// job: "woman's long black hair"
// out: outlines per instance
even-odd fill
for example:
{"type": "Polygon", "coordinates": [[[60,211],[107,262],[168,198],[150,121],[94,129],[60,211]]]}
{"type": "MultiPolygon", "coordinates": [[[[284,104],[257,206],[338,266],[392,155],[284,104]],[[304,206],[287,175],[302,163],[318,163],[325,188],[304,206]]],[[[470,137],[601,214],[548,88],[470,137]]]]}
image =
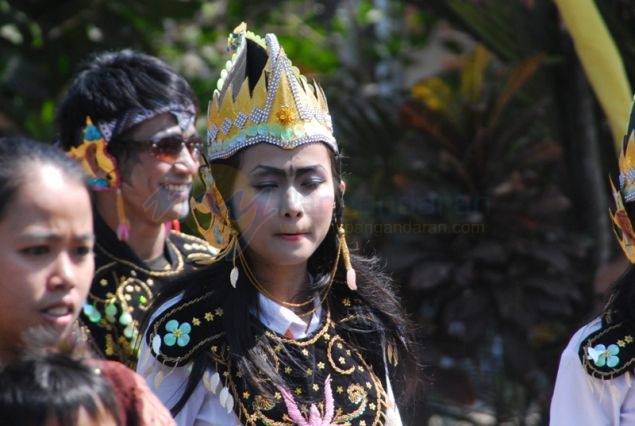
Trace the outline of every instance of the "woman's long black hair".
{"type": "MultiPolygon", "coordinates": [[[[394,389],[398,389],[404,397],[413,396],[417,384],[418,370],[417,353],[412,325],[405,314],[390,277],[382,271],[379,258],[373,257],[364,257],[351,252],[351,263],[357,274],[358,296],[367,303],[358,316],[362,322],[337,325],[351,336],[356,336],[351,343],[358,345],[360,351],[365,354],[373,354],[383,368],[383,350],[388,342],[394,342],[400,362],[391,375],[394,389]],[[367,338],[372,334],[374,338],[367,338]]],[[[170,290],[157,296],[153,303],[158,306],[183,290],[183,300],[188,300],[210,291],[216,293],[215,300],[221,300],[224,312],[223,319],[225,334],[232,351],[231,355],[235,360],[244,377],[251,379],[256,387],[256,373],[264,371],[275,383],[279,378],[274,370],[263,363],[262,351],[251,326],[252,322],[250,309],[257,308],[257,290],[241,273],[235,289],[229,285],[229,276],[232,265],[230,259],[226,258],[180,279],[170,290]]],[[[326,303],[339,297],[346,287],[344,266],[340,260],[335,277],[331,284],[333,270],[339,248],[337,228],[341,223],[343,211],[343,195],[339,187],[341,179],[341,159],[329,149],[331,160],[336,202],[332,225],[322,243],[308,261],[308,270],[313,279],[311,287],[306,291],[310,294],[327,290],[326,303]]],[[[224,200],[229,200],[235,176],[241,157],[240,152],[226,160],[220,160],[211,165],[212,174],[224,200]]],[[[183,395],[171,410],[173,414],[178,413],[183,407],[207,368],[213,363],[204,351],[195,360],[183,395]]],[[[383,370],[377,373],[383,377],[383,370]]]]}
{"type": "Polygon", "coordinates": [[[619,322],[625,322],[629,324],[635,324],[635,265],[630,264],[626,270],[613,284],[606,304],[603,311],[603,315],[604,319],[607,323],[612,324],[619,322]]]}

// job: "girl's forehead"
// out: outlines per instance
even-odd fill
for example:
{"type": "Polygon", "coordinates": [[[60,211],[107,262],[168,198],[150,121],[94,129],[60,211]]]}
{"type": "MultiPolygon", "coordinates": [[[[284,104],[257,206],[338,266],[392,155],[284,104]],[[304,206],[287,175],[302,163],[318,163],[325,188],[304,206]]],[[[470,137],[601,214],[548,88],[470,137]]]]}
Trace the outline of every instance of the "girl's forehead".
{"type": "Polygon", "coordinates": [[[301,164],[304,165],[320,165],[324,167],[330,167],[331,161],[330,157],[331,153],[328,147],[322,143],[310,143],[305,145],[301,145],[291,149],[285,149],[266,143],[260,143],[244,150],[240,159],[241,169],[246,170],[259,165],[264,165],[274,167],[283,168],[301,164]]]}

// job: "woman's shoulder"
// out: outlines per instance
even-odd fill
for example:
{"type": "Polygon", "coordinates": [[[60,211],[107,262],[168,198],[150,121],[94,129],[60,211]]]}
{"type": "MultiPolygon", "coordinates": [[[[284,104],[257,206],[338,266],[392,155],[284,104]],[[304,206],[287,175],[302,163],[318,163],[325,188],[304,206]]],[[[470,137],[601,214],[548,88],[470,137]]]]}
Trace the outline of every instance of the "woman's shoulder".
{"type": "Polygon", "coordinates": [[[219,341],[224,334],[223,326],[224,308],[218,291],[210,290],[182,294],[171,299],[160,305],[152,316],[145,334],[146,342],[155,358],[162,363],[169,366],[179,366],[189,363],[197,354],[213,346],[215,341],[219,341]]]}
{"type": "Polygon", "coordinates": [[[176,425],[169,411],[148,387],[144,379],[137,373],[126,366],[116,361],[97,359],[88,361],[93,365],[100,370],[101,374],[110,382],[117,398],[120,409],[120,413],[126,424],[176,425]]]}
{"type": "Polygon", "coordinates": [[[622,375],[632,370],[635,365],[635,338],[634,325],[624,321],[609,322],[604,318],[598,317],[578,330],[571,339],[565,353],[576,353],[588,375],[601,379],[609,380],[622,375]]]}
{"type": "Polygon", "coordinates": [[[195,263],[199,265],[206,265],[215,262],[218,250],[213,247],[205,240],[193,235],[178,231],[171,230],[169,234],[169,240],[180,252],[186,256],[187,261],[195,263]]]}
{"type": "Polygon", "coordinates": [[[602,327],[602,317],[597,317],[592,320],[586,323],[577,329],[568,342],[567,349],[572,350],[577,353],[580,343],[591,334],[598,330],[602,327]]]}
{"type": "Polygon", "coordinates": [[[120,362],[104,359],[94,359],[89,362],[96,367],[100,372],[113,386],[119,399],[131,401],[135,398],[134,390],[140,382],[145,388],[145,383],[141,377],[136,372],[120,362]]]}

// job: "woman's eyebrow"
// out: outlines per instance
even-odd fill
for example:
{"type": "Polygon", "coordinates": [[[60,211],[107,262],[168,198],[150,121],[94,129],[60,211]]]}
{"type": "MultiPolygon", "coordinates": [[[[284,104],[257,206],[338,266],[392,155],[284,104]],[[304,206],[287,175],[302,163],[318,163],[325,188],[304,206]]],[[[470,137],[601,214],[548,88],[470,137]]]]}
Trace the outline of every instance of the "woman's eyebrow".
{"type": "Polygon", "coordinates": [[[305,174],[309,173],[313,173],[325,169],[320,165],[313,165],[301,167],[296,169],[292,167],[288,169],[284,169],[271,166],[259,165],[250,171],[249,175],[263,175],[270,174],[283,177],[292,176],[296,176],[305,174]]]}
{"type": "MultiPolygon", "coordinates": [[[[57,242],[63,240],[63,238],[61,235],[54,232],[38,231],[33,232],[29,232],[22,234],[21,238],[26,241],[36,240],[41,241],[57,242]]],[[[73,237],[73,240],[82,242],[91,243],[95,241],[95,235],[92,233],[87,233],[79,235],[73,237]]]]}

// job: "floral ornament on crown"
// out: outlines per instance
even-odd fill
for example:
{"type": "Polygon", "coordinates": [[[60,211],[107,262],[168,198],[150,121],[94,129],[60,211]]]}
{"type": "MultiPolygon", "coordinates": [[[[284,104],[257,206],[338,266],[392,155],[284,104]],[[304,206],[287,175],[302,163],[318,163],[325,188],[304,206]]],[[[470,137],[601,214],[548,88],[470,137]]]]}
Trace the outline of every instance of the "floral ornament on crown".
{"type": "Polygon", "coordinates": [[[67,153],[69,157],[79,161],[82,168],[89,178],[89,183],[92,189],[97,190],[110,190],[118,187],[120,182],[115,159],[106,151],[107,142],[97,126],[94,125],[90,117],[86,117],[86,125],[83,131],[83,142],[79,146],[71,148],[67,153]]]}

